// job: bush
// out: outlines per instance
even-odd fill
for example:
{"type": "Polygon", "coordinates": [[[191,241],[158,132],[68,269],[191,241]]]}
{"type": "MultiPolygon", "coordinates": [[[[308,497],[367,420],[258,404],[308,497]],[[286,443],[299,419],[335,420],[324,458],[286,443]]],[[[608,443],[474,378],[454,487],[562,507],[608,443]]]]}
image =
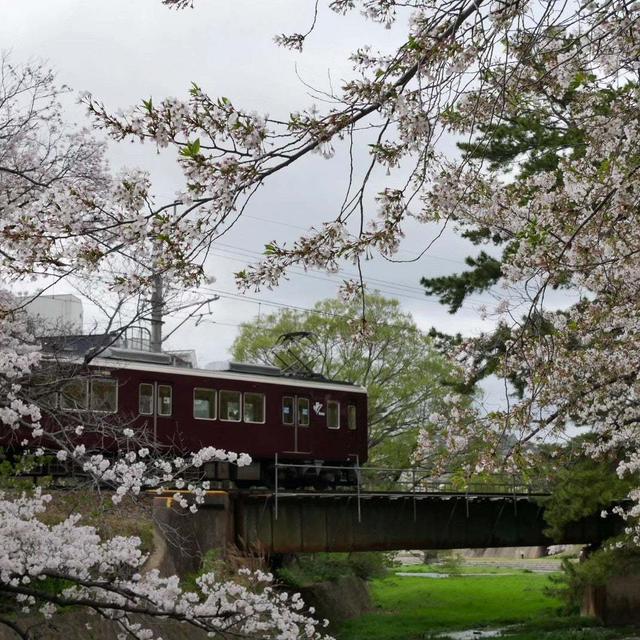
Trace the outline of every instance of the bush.
{"type": "Polygon", "coordinates": [[[440,553],[436,550],[424,550],[423,553],[424,554],[423,559],[423,564],[431,564],[438,559],[440,553]]]}
{"type": "Polygon", "coordinates": [[[362,579],[367,580],[383,577],[386,573],[387,569],[391,562],[387,554],[372,552],[356,552],[349,554],[348,562],[352,569],[354,574],[362,579]]]}
{"type": "Polygon", "coordinates": [[[462,566],[464,562],[464,558],[458,554],[448,554],[441,559],[440,566],[443,572],[448,574],[451,576],[457,576],[461,575],[462,571],[462,566]]]}
{"type": "Polygon", "coordinates": [[[188,574],[184,579],[182,585],[185,591],[199,592],[200,590],[197,584],[197,578],[206,573],[214,572],[220,581],[230,578],[233,573],[225,561],[220,549],[214,548],[206,552],[202,560],[202,564],[199,570],[192,574],[188,574]]]}
{"type": "Polygon", "coordinates": [[[356,576],[365,580],[383,576],[389,563],[387,554],[372,552],[354,552],[349,554],[343,553],[329,553],[301,554],[296,556],[285,566],[277,570],[277,576],[284,583],[291,587],[298,588],[321,582],[335,581],[344,576],[356,576]]]}
{"type": "Polygon", "coordinates": [[[619,457],[613,454],[600,458],[594,459],[583,454],[575,455],[574,450],[581,452],[584,442],[593,442],[593,433],[586,436],[580,436],[572,441],[572,446],[568,447],[565,453],[569,456],[559,467],[551,479],[551,495],[537,500],[545,508],[544,517],[548,527],[545,532],[551,539],[562,539],[567,525],[606,509],[624,498],[636,484],[637,479],[630,475],[621,480],[616,471],[619,457]]]}

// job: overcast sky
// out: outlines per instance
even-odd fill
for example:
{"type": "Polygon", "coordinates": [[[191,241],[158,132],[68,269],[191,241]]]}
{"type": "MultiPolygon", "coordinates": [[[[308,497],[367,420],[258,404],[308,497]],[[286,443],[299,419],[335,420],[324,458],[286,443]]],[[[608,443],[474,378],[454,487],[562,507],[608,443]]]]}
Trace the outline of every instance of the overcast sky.
{"type": "MultiPolygon", "coordinates": [[[[157,100],[167,96],[185,97],[192,80],[215,96],[226,95],[238,105],[277,117],[313,103],[303,82],[325,90],[352,75],[348,54],[365,43],[388,50],[400,41],[402,29],[387,30],[363,19],[357,14],[344,18],[322,10],[317,30],[302,55],[278,48],[273,42],[273,35],[305,30],[311,18],[312,0],[197,0],[195,10],[170,11],[157,0],[1,0],[0,44],[19,63],[35,58],[47,60],[57,72],[59,80],[79,91],[88,90],[112,109],[124,108],[150,96],[157,100]]],[[[243,219],[215,248],[207,266],[216,279],[215,290],[236,295],[232,273],[254,258],[269,240],[293,240],[311,226],[333,217],[344,194],[347,167],[340,149],[334,159],[327,161],[316,155],[274,178],[259,192],[243,219]]],[[[399,300],[425,330],[434,325],[442,330],[474,334],[489,326],[479,320],[478,302],[496,302],[489,296],[476,296],[454,317],[433,299],[425,297],[419,284],[420,276],[446,274],[463,268],[462,260],[472,248],[448,231],[421,260],[393,265],[378,257],[365,264],[365,277],[370,287],[399,300]]],[[[170,348],[195,348],[201,364],[226,357],[239,323],[274,309],[269,302],[308,307],[318,300],[335,295],[341,276],[310,273],[305,275],[296,271],[278,289],[251,294],[252,299],[222,298],[211,306],[212,314],[197,326],[191,323],[171,337],[170,348]]],[[[172,150],[158,155],[151,146],[125,143],[111,145],[109,154],[113,167],[138,166],[151,170],[157,202],[170,202],[183,183],[172,150]]],[[[411,258],[420,253],[433,237],[436,229],[410,225],[399,258],[411,258]]],[[[80,124],[84,116],[78,106],[69,105],[69,118],[80,124]]],[[[361,169],[367,157],[365,147],[356,157],[361,169]]],[[[95,311],[88,305],[84,313],[88,318],[95,311]]],[[[61,284],[54,293],[68,292],[61,284]]],[[[382,186],[386,176],[376,176],[382,186]]]]}

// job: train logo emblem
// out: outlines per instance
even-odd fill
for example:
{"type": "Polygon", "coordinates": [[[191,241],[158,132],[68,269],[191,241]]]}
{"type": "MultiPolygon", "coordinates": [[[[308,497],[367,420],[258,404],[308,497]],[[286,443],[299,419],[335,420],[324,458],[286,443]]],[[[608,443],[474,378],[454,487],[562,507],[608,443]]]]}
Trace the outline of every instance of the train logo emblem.
{"type": "Polygon", "coordinates": [[[323,403],[319,402],[315,402],[313,406],[314,411],[317,416],[324,416],[325,414],[323,408],[323,403]]]}

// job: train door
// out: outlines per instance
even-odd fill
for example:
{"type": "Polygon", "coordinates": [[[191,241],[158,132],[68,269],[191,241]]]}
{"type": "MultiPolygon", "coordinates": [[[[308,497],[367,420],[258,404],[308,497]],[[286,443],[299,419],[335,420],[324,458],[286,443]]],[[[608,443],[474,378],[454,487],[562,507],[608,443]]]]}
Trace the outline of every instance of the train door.
{"type": "Polygon", "coordinates": [[[138,411],[141,416],[146,416],[150,419],[153,432],[154,439],[158,439],[159,427],[165,419],[173,417],[173,394],[171,385],[154,381],[139,384],[139,404],[138,411]]]}
{"type": "Polygon", "coordinates": [[[311,454],[310,400],[309,397],[300,395],[289,395],[282,398],[282,424],[292,428],[293,442],[293,452],[300,453],[311,454]]]}

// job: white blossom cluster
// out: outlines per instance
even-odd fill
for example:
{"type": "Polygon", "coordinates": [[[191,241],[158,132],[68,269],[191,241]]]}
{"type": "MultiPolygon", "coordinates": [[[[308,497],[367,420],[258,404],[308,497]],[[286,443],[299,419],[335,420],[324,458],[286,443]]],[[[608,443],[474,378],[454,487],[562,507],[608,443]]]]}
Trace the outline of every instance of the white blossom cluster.
{"type": "MultiPolygon", "coordinates": [[[[204,503],[204,492],[210,488],[206,481],[201,484],[195,483],[188,483],[183,479],[188,472],[200,470],[205,463],[214,461],[221,462],[230,462],[239,466],[245,466],[251,463],[251,458],[246,454],[238,454],[210,447],[206,447],[185,457],[177,457],[170,459],[150,454],[149,448],[143,447],[136,451],[132,450],[114,459],[101,453],[91,454],[86,451],[85,445],[76,445],[68,456],[63,448],[57,451],[58,458],[69,459],[96,481],[116,488],[110,500],[118,505],[126,495],[138,495],[142,490],[170,486],[180,489],[187,488],[194,498],[191,508],[194,512],[198,505],[204,503]]],[[[182,507],[188,507],[188,501],[183,495],[177,494],[178,501],[182,507]]]]}
{"type": "Polygon", "coordinates": [[[38,406],[24,402],[20,393],[22,387],[21,382],[24,376],[29,374],[40,361],[41,353],[35,345],[22,318],[17,317],[9,311],[15,306],[15,299],[7,292],[0,289],[0,427],[3,431],[7,429],[15,430],[26,424],[32,431],[39,432],[41,414],[38,406]]]}
{"type": "MultiPolygon", "coordinates": [[[[640,236],[638,232],[640,193],[638,146],[640,142],[640,121],[637,108],[640,92],[635,76],[639,51],[636,40],[640,32],[640,7],[607,2],[590,4],[579,24],[566,27],[562,42],[554,36],[540,42],[535,53],[548,62],[544,74],[535,71],[536,57],[529,66],[536,88],[558,102],[571,90],[573,95],[562,117],[583,136],[578,153],[562,155],[558,167],[513,182],[472,160],[463,164],[442,158],[429,187],[423,194],[422,220],[452,219],[462,227],[482,228],[516,242],[516,250],[505,255],[502,270],[506,296],[520,290],[520,305],[525,317],[516,317],[507,303],[501,306],[503,321],[513,329],[499,368],[504,377],[515,375],[526,382],[524,398],[511,404],[508,410],[476,418],[476,430],[489,439],[507,435],[518,446],[561,437],[570,426],[590,427],[599,438],[586,449],[593,457],[611,451],[621,456],[617,473],[640,479],[640,405],[638,401],[640,310],[637,289],[640,279],[640,236]],[[548,309],[544,293],[554,286],[578,291],[579,301],[563,311],[548,309]],[[548,325],[546,331],[535,330],[536,322],[548,325]]],[[[501,117],[513,117],[534,105],[512,98],[523,86],[516,78],[507,83],[490,83],[481,93],[472,92],[462,99],[454,127],[465,131],[471,118],[482,124],[485,111],[499,96],[507,105],[501,117]]],[[[637,489],[628,495],[636,504],[624,514],[632,522],[626,531],[639,543],[637,489]]],[[[448,429],[458,429],[456,416],[451,414],[448,429]]],[[[473,357],[473,344],[466,346],[473,357]]]]}
{"type": "MultiPolygon", "coordinates": [[[[184,591],[177,576],[163,577],[156,571],[144,571],[146,557],[140,550],[140,538],[119,536],[102,540],[95,527],[83,525],[79,514],[72,514],[56,525],[45,524],[42,518],[53,497],[37,488],[32,496],[0,493],[0,592],[13,597],[23,613],[38,612],[46,618],[52,617],[60,606],[74,605],[85,606],[116,622],[126,637],[153,639],[157,635],[137,620],[136,616],[166,617],[191,624],[213,634],[230,634],[235,637],[296,638],[323,638],[318,622],[303,611],[304,603],[298,594],[292,596],[272,589],[270,574],[242,572],[236,581],[222,581],[209,573],[198,578],[196,591],[184,591]],[[46,587],[48,578],[64,580],[69,586],[57,593],[46,587]]],[[[251,463],[250,456],[208,447],[182,457],[167,458],[146,447],[139,447],[115,457],[93,452],[84,444],[73,443],[90,433],[89,425],[70,426],[56,433],[49,432],[45,419],[42,427],[34,428],[40,418],[39,408],[15,397],[1,410],[3,432],[21,430],[29,434],[26,443],[38,442],[37,456],[53,452],[58,460],[72,462],[100,485],[114,487],[111,500],[118,505],[126,495],[137,496],[142,490],[169,486],[180,490],[174,496],[177,504],[194,512],[203,503],[209,486],[208,482],[187,482],[182,478],[211,461],[223,461],[242,466],[251,463]]],[[[26,331],[24,315],[5,314],[2,318],[0,341],[0,380],[7,390],[5,398],[22,391],[14,379],[27,380],[36,372],[41,354],[26,331]]],[[[125,427],[122,436],[132,445],[136,444],[135,431],[125,427]]],[[[4,299],[16,303],[7,293],[4,299]]]]}
{"type": "Polygon", "coordinates": [[[177,577],[163,577],[155,570],[144,572],[143,565],[146,558],[140,549],[140,539],[133,537],[115,537],[103,542],[94,527],[81,525],[79,515],[70,516],[57,525],[49,526],[38,520],[52,497],[37,490],[33,496],[10,499],[0,493],[0,590],[15,597],[25,614],[37,609],[45,618],[51,617],[61,605],[89,605],[106,617],[115,621],[125,637],[150,640],[158,636],[135,618],[141,614],[187,622],[214,635],[254,638],[315,639],[327,638],[319,630],[319,624],[303,612],[304,604],[299,594],[290,595],[271,588],[272,576],[259,571],[241,570],[237,581],[221,581],[211,572],[197,578],[197,591],[184,591],[177,577]],[[44,589],[46,578],[65,579],[69,585],[53,597],[44,589]]]}
{"type": "Polygon", "coordinates": [[[61,102],[68,90],[56,84],[52,73],[41,65],[17,66],[3,54],[0,64],[4,81],[0,91],[0,128],[3,133],[0,155],[0,240],[0,277],[5,283],[39,276],[94,278],[99,273],[105,287],[115,294],[123,295],[148,290],[151,274],[149,266],[162,271],[167,285],[190,286],[203,280],[203,271],[192,253],[202,234],[202,223],[170,208],[153,207],[148,173],[137,169],[122,170],[118,176],[111,177],[105,158],[105,144],[97,140],[89,129],[71,130],[63,121],[61,102]]]}
{"type": "MultiPolygon", "coordinates": [[[[83,525],[79,514],[72,514],[58,524],[48,525],[42,520],[52,496],[37,488],[32,496],[0,494],[0,592],[13,597],[23,613],[39,613],[46,618],[54,617],[59,606],[88,606],[116,623],[126,638],[151,639],[157,635],[138,620],[140,615],[175,619],[211,633],[251,638],[324,638],[317,621],[303,611],[304,604],[298,593],[292,596],[273,589],[270,574],[242,571],[237,580],[220,581],[213,573],[203,574],[197,581],[197,591],[184,591],[177,576],[163,577],[156,571],[144,571],[146,557],[140,550],[140,538],[118,536],[103,540],[94,527],[83,525]],[[57,593],[47,588],[46,579],[63,579],[69,586],[57,593]]],[[[174,494],[177,504],[194,512],[203,503],[209,486],[207,482],[186,482],[182,477],[212,461],[223,461],[242,466],[250,463],[250,456],[207,447],[183,457],[165,458],[143,446],[116,457],[91,452],[84,444],[72,443],[89,432],[86,426],[71,427],[69,439],[47,439],[46,424],[44,429],[31,429],[31,438],[47,445],[46,451],[55,453],[58,460],[73,462],[98,483],[115,488],[111,498],[116,505],[127,495],[136,496],[144,489],[168,486],[186,490],[174,494]]],[[[5,322],[0,355],[3,365],[0,380],[9,382],[18,375],[26,379],[38,362],[32,354],[40,355],[24,332],[24,320],[13,319],[10,326],[5,322]]],[[[39,407],[13,400],[3,412],[3,429],[17,429],[39,418],[39,407]]],[[[135,434],[132,429],[124,428],[123,437],[135,445],[135,434]]],[[[13,384],[10,392],[19,392],[19,385],[13,384]]],[[[45,447],[39,446],[37,455],[44,455],[45,447]]]]}

